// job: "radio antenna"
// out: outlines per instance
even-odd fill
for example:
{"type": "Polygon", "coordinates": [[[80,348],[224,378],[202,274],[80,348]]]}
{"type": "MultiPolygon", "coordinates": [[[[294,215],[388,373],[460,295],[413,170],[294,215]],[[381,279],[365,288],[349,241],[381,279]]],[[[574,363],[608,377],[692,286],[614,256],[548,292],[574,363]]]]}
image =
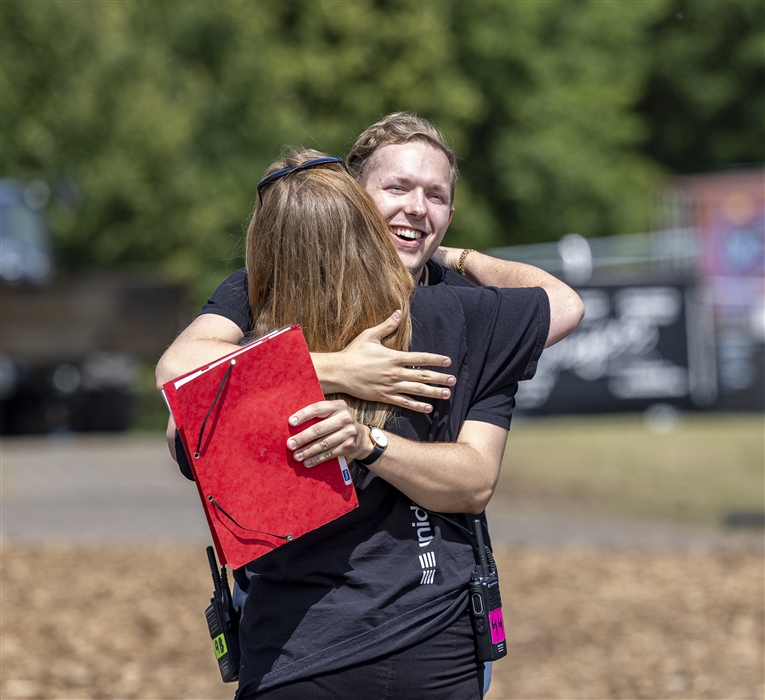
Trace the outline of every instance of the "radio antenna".
{"type": "Polygon", "coordinates": [[[208,559],[212,574],[216,596],[219,601],[222,597],[222,593],[220,575],[218,571],[217,562],[213,546],[208,546],[206,549],[208,559]]]}
{"type": "Polygon", "coordinates": [[[473,528],[478,547],[478,558],[482,573],[484,577],[489,577],[490,573],[488,562],[486,555],[486,550],[483,536],[481,520],[477,518],[473,520],[473,528]]]}

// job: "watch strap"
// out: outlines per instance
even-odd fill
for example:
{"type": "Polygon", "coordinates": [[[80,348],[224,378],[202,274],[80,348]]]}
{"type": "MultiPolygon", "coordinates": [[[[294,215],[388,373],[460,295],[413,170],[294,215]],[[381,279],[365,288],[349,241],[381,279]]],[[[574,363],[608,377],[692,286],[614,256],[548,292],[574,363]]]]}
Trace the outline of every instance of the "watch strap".
{"type": "Polygon", "coordinates": [[[369,432],[369,436],[374,446],[372,452],[366,457],[357,459],[357,461],[366,466],[370,465],[380,458],[385,449],[385,447],[378,444],[373,436],[372,429],[368,426],[366,426],[369,432]]]}

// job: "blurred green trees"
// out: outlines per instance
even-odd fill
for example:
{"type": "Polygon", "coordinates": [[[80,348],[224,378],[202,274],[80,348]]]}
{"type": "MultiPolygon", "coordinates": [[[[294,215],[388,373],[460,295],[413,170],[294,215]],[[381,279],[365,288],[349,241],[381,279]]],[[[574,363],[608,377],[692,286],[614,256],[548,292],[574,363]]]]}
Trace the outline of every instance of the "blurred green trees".
{"type": "Polygon", "coordinates": [[[203,281],[205,271],[237,268],[235,253],[260,175],[284,144],[301,144],[344,155],[360,131],[388,111],[413,110],[435,121],[453,141],[462,169],[455,219],[446,242],[479,247],[556,239],[571,230],[590,236],[641,230],[652,224],[650,206],[664,175],[713,168],[731,162],[763,162],[764,2],[691,0],[496,2],[283,2],[151,3],[126,0],[118,3],[55,2],[2,4],[0,154],[3,177],[42,178],[66,194],[75,183],[82,200],[76,207],[71,196],[53,197],[50,214],[60,264],[71,269],[129,263],[160,264],[169,272],[203,281]]]}

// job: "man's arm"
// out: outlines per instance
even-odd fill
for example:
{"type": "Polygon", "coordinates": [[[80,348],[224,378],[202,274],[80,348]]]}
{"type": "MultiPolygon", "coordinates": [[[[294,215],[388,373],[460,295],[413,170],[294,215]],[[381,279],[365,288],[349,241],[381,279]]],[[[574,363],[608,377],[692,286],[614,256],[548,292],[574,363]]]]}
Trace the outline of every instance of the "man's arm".
{"type": "MultiPolygon", "coordinates": [[[[368,468],[423,507],[433,511],[480,513],[485,509],[496,487],[508,432],[505,428],[478,421],[466,421],[455,443],[424,443],[409,441],[387,431],[388,445],[383,455],[368,468]]],[[[374,449],[366,427],[358,423],[342,400],[313,404],[295,413],[289,420],[293,427],[313,418],[323,419],[288,440],[287,446],[306,467],[312,467],[333,457],[342,456],[349,460],[367,456],[374,449]]]]}
{"type": "MultiPolygon", "coordinates": [[[[237,325],[225,317],[213,314],[203,314],[195,319],[176,339],[161,357],[155,370],[156,386],[160,391],[165,383],[208,362],[213,361],[237,349],[243,333],[237,325]]],[[[171,456],[177,461],[175,446],[175,434],[176,426],[171,415],[166,430],[166,439],[171,456]]]]}
{"type": "Polygon", "coordinates": [[[214,314],[202,314],[195,319],[175,340],[160,358],[156,368],[155,375],[157,388],[161,390],[165,383],[183,374],[236,350],[244,335],[240,328],[228,318],[214,314]]]}
{"type": "MultiPolygon", "coordinates": [[[[382,345],[381,341],[396,329],[400,321],[400,312],[396,312],[382,323],[363,332],[342,351],[335,353],[312,353],[312,357],[324,394],[345,393],[367,400],[387,403],[419,412],[430,412],[433,408],[425,400],[447,398],[451,395],[449,387],[455,383],[455,377],[448,374],[409,367],[448,366],[451,361],[449,357],[427,353],[409,353],[394,351],[382,345]],[[414,399],[411,395],[418,396],[421,400],[414,399]]],[[[214,314],[202,314],[193,321],[176,339],[160,358],[155,373],[157,388],[161,390],[165,383],[206,363],[211,362],[237,349],[244,335],[241,329],[228,318],[214,314]]],[[[175,424],[171,415],[166,430],[166,439],[171,456],[175,459],[175,424]]]]}
{"type": "MultiPolygon", "coordinates": [[[[413,399],[410,395],[434,399],[448,398],[450,394],[448,387],[455,383],[455,377],[446,373],[410,368],[427,366],[448,367],[451,361],[448,357],[430,353],[411,353],[395,351],[383,346],[381,341],[399,326],[401,316],[398,310],[382,323],[361,333],[344,350],[334,353],[310,353],[324,393],[346,393],[365,400],[382,402],[420,412],[428,412],[433,409],[427,402],[413,399]]],[[[237,349],[243,336],[241,329],[227,318],[213,314],[203,314],[195,319],[176,339],[160,358],[155,373],[157,388],[161,389],[166,382],[237,349]]]]}
{"type": "MultiPolygon", "coordinates": [[[[494,258],[473,250],[463,259],[463,267],[467,277],[481,286],[510,287],[541,287],[546,291],[550,305],[550,327],[545,347],[549,347],[563,339],[576,329],[584,316],[584,306],[578,294],[563,282],[552,275],[531,265],[494,258]]],[[[441,246],[432,259],[454,271],[459,271],[459,259],[464,249],[441,246]]]]}
{"type": "Polygon", "coordinates": [[[499,476],[508,430],[492,424],[476,421],[465,421],[455,443],[431,443],[413,442],[387,432],[388,446],[383,454],[369,469],[425,508],[439,512],[460,512],[480,514],[486,507],[494,492],[499,476]]]}

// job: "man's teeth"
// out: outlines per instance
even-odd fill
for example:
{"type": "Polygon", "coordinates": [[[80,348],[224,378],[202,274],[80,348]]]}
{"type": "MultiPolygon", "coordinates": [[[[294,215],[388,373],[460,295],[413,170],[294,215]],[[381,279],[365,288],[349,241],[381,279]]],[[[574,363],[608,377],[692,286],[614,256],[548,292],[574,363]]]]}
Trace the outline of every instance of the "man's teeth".
{"type": "Polygon", "coordinates": [[[416,240],[422,237],[422,232],[413,229],[403,228],[394,228],[393,230],[394,234],[402,238],[410,240],[416,240]]]}

